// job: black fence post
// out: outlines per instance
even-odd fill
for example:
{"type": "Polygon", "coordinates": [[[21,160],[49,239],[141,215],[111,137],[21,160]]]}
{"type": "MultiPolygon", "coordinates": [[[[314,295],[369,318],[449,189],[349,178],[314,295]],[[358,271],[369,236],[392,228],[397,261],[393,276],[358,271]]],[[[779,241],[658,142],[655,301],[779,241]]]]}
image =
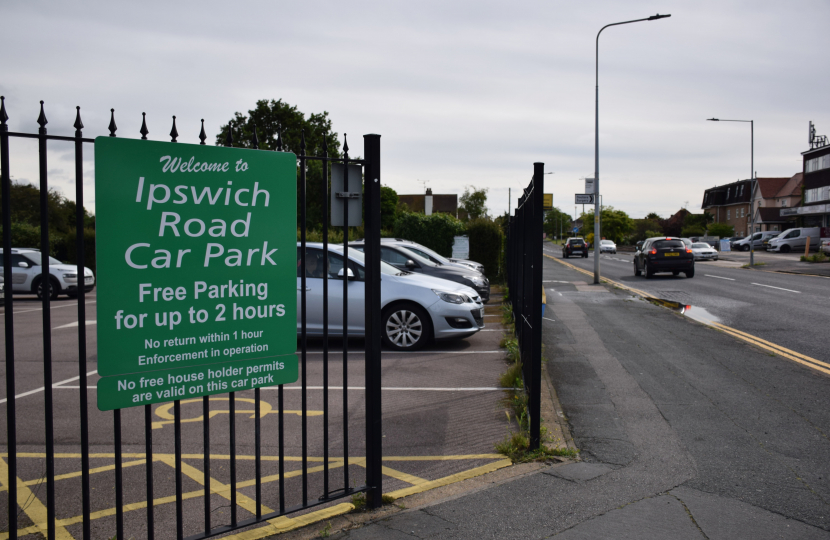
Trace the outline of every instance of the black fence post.
{"type": "Polygon", "coordinates": [[[381,227],[380,198],[381,189],[380,144],[380,135],[370,134],[364,136],[364,150],[366,162],[364,173],[365,181],[365,325],[366,447],[366,468],[367,500],[369,508],[379,508],[382,504],[382,423],[381,400],[381,309],[380,234],[381,227]]]}
{"type": "Polygon", "coordinates": [[[539,449],[541,442],[540,404],[541,396],[541,377],[542,279],[543,207],[544,179],[544,163],[535,163],[533,184],[532,203],[530,211],[529,235],[532,266],[530,287],[531,303],[530,321],[531,331],[531,363],[530,370],[531,374],[529,387],[530,449],[539,449]]]}

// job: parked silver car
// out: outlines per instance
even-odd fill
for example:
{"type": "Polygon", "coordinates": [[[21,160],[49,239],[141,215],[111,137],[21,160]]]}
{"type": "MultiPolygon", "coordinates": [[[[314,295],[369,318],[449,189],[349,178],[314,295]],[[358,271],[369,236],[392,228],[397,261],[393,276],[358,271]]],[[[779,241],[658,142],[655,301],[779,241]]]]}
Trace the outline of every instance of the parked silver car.
{"type": "MultiPolygon", "coordinates": [[[[388,347],[398,350],[417,350],[433,340],[469,337],[484,327],[484,307],[478,294],[471,288],[451,281],[400,270],[381,261],[381,281],[382,339],[388,347]]],[[[356,249],[349,249],[347,266],[344,270],[342,245],[329,245],[329,253],[325,254],[321,243],[307,243],[306,271],[307,335],[323,336],[323,276],[328,274],[328,327],[330,337],[336,337],[343,334],[343,278],[348,280],[348,301],[349,311],[347,327],[349,336],[363,336],[365,329],[364,286],[364,254],[356,249]]],[[[298,275],[297,279],[298,297],[298,334],[301,330],[301,280],[299,259],[301,252],[298,244],[298,275]]]]}
{"type": "MultiPolygon", "coordinates": [[[[32,293],[41,298],[45,291],[48,291],[51,299],[57,298],[59,294],[65,294],[71,298],[77,297],[79,287],[84,287],[85,292],[90,292],[95,287],[95,278],[91,269],[85,268],[81,280],[78,279],[77,270],[77,265],[64,263],[52,257],[49,257],[49,275],[48,283],[44,284],[42,276],[42,255],[39,250],[31,248],[13,248],[10,253],[12,269],[12,283],[9,287],[16,293],[32,293]]],[[[0,248],[0,265],[3,264],[5,255],[0,248]]]]}
{"type": "Polygon", "coordinates": [[[709,244],[705,242],[694,242],[691,246],[695,261],[702,260],[718,260],[718,252],[709,244]]]}

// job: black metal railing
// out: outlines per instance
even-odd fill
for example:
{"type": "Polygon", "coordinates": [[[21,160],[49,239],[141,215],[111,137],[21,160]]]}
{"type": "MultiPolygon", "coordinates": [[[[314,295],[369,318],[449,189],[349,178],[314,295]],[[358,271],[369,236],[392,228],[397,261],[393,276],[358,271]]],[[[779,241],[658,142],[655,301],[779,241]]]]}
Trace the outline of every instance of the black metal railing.
{"type": "MultiPolygon", "coordinates": [[[[42,100],[37,134],[9,131],[4,98],[0,97],[0,165],[2,169],[2,236],[3,248],[6,414],[5,467],[9,473],[0,479],[7,491],[8,514],[5,526],[10,539],[39,532],[49,539],[72,537],[65,528],[80,523],[80,538],[91,539],[94,520],[96,537],[201,539],[225,533],[365,492],[369,507],[380,507],[382,488],[381,463],[380,339],[380,135],[364,135],[364,159],[350,159],[346,143],[343,156],[306,156],[305,139],[296,153],[299,171],[301,311],[299,338],[301,410],[286,412],[286,387],[277,386],[276,424],[264,419],[261,388],[253,389],[253,411],[237,411],[237,402],[251,402],[231,392],[225,397],[201,397],[202,437],[185,437],[182,432],[183,419],[182,405],[198,400],[173,401],[173,456],[158,451],[170,437],[154,437],[153,431],[166,423],[158,421],[160,406],[144,405],[143,415],[113,410],[111,438],[101,434],[105,413],[89,407],[90,352],[86,332],[86,296],[82,282],[77,291],[78,433],[60,438],[60,446],[68,452],[56,453],[55,418],[69,416],[63,403],[57,412],[53,400],[55,387],[53,379],[54,363],[63,361],[65,347],[53,355],[50,293],[41,294],[43,394],[43,436],[35,441],[29,428],[39,415],[28,407],[22,420],[16,408],[16,400],[32,393],[17,394],[15,323],[12,260],[12,231],[10,138],[37,139],[39,157],[41,282],[49,284],[49,173],[47,155],[50,141],[74,142],[77,276],[85,276],[83,146],[95,140],[83,137],[80,107],[76,107],[75,137],[49,135],[42,100]],[[365,460],[350,458],[349,431],[350,415],[347,324],[343,324],[342,402],[341,457],[331,457],[329,393],[328,275],[324,273],[322,368],[322,418],[322,479],[310,487],[308,346],[306,327],[306,170],[312,160],[323,163],[323,252],[328,252],[328,218],[329,164],[337,163],[362,165],[365,179],[365,356],[364,360],[365,460]],[[79,491],[58,488],[55,466],[57,457],[81,455],[78,470],[67,476],[80,479],[79,491]],[[28,489],[33,482],[20,479],[20,455],[43,457],[43,475],[34,482],[38,489],[28,489]],[[253,412],[253,456],[238,455],[238,438],[251,439],[250,429],[237,427],[236,414],[253,412]],[[132,460],[127,466],[144,463],[144,476],[130,475],[130,489],[142,480],[145,488],[129,492],[130,505],[125,506],[125,456],[132,460]],[[226,437],[211,430],[211,418],[219,413],[211,405],[228,402],[228,430],[226,437]],[[299,476],[286,468],[297,459],[286,455],[287,440],[293,449],[300,440],[300,483],[287,486],[286,479],[299,476]],[[158,493],[170,487],[159,481],[165,471],[154,470],[154,463],[169,464],[174,472],[174,492],[158,493]],[[187,504],[188,514],[198,507],[204,515],[198,528],[185,515],[185,502],[201,496],[202,505],[187,504]],[[229,500],[228,518],[222,523],[213,515],[223,507],[210,500],[218,494],[229,500]],[[253,478],[240,483],[237,467],[254,460],[253,478]],[[216,461],[228,462],[226,486],[214,478],[216,461]],[[365,484],[357,486],[349,469],[354,464],[365,466],[365,484]],[[276,429],[277,456],[263,456],[263,450],[274,446],[263,442],[263,435],[270,437],[276,429]],[[81,513],[71,518],[57,516],[56,503],[64,510],[77,504],[81,513]],[[287,414],[300,415],[300,434],[289,432],[287,414]],[[263,458],[277,462],[277,475],[264,475],[263,458]],[[203,484],[202,488],[187,492],[184,477],[203,484]],[[331,478],[330,464],[344,467],[341,479],[331,478]],[[20,451],[19,428],[26,427],[25,455],[20,451]],[[19,516],[25,512],[34,524],[21,527],[19,516]],[[111,464],[91,469],[91,461],[111,460],[111,464]],[[273,510],[265,508],[264,495],[278,503],[273,510]],[[113,471],[115,488],[112,503],[105,494],[112,493],[113,477],[100,472],[113,471]],[[112,454],[90,450],[112,444],[112,454]],[[165,511],[164,503],[175,500],[175,512],[165,511]],[[218,441],[227,454],[211,454],[218,441]],[[253,500],[240,491],[253,485],[253,500]],[[122,450],[124,433],[129,437],[128,451],[122,450]],[[264,479],[272,486],[277,476],[277,489],[267,489],[264,479]],[[93,423],[96,434],[94,444],[89,439],[93,423]],[[33,504],[44,510],[28,514],[33,504]],[[143,445],[136,441],[143,426],[143,445]],[[202,464],[202,473],[190,464],[194,462],[202,464]],[[147,500],[135,502],[139,491],[147,500]],[[164,510],[162,524],[156,514],[164,510]],[[240,516],[239,507],[251,517],[240,516]],[[144,519],[134,517],[143,509],[144,519]],[[32,451],[42,446],[43,455],[32,451]],[[312,497],[312,488],[322,495],[312,497]],[[124,524],[129,511],[129,526],[124,524]]],[[[347,280],[344,275],[344,322],[348,320],[347,280]]],[[[117,129],[112,109],[108,135],[115,138],[117,129]]],[[[142,112],[141,140],[148,139],[146,116],[142,112]]],[[[344,260],[348,260],[348,227],[344,226],[344,260]]],[[[174,115],[170,136],[173,143],[179,136],[174,115]]],[[[279,135],[274,149],[260,151],[287,151],[279,135]]],[[[251,146],[260,149],[255,126],[251,146]]],[[[199,139],[204,146],[206,138],[203,119],[199,139]]],[[[233,146],[231,128],[223,145],[233,146]]],[[[360,185],[360,177],[350,180],[360,185]]]]}
{"type": "Polygon", "coordinates": [[[538,449],[541,442],[540,404],[541,390],[542,271],[544,167],[544,163],[535,163],[533,177],[519,200],[515,215],[510,217],[507,239],[507,282],[522,365],[523,383],[528,396],[530,449],[538,449]]]}

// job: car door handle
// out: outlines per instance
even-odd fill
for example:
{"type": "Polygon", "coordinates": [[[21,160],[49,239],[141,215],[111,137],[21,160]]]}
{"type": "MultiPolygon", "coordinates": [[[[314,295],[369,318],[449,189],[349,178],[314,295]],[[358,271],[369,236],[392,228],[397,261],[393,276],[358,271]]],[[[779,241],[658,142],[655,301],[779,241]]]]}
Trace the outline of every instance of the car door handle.
{"type": "MultiPolygon", "coordinates": [[[[306,287],[305,290],[306,291],[310,292],[312,289],[310,287],[306,287]]],[[[297,288],[298,291],[302,291],[302,288],[297,288]]]]}

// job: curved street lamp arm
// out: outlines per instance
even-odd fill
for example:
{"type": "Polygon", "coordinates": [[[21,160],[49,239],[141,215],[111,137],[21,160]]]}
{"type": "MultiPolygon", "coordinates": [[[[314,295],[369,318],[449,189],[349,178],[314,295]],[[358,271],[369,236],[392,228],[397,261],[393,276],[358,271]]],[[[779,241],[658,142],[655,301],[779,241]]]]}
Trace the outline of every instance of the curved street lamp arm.
{"type": "Polygon", "coordinates": [[[633,20],[626,21],[608,24],[601,28],[597,35],[596,40],[596,60],[595,64],[596,68],[596,74],[597,87],[598,85],[598,42],[601,32],[607,28],[613,26],[628,24],[636,22],[656,20],[663,18],[671,17],[671,14],[663,15],[657,14],[654,16],[633,20]]]}

